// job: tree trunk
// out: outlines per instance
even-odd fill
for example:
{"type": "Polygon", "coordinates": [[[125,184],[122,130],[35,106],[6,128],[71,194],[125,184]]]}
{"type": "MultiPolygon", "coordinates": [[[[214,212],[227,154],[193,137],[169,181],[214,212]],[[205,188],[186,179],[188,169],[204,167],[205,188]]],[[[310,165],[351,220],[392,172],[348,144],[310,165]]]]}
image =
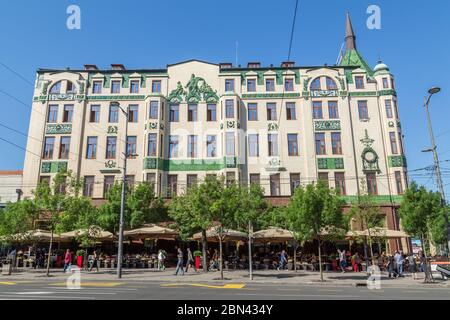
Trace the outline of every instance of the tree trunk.
{"type": "Polygon", "coordinates": [[[223,262],[222,264],[223,258],[223,251],[222,236],[223,235],[219,234],[219,264],[221,280],[223,280],[223,262]]]}
{"type": "Polygon", "coordinates": [[[295,241],[294,246],[294,256],[293,260],[294,268],[295,273],[297,271],[296,260],[296,253],[298,245],[297,246],[297,242],[298,241],[294,240],[295,241]]]}
{"type": "Polygon", "coordinates": [[[50,276],[50,265],[52,249],[53,239],[53,226],[51,229],[51,234],[49,248],[48,254],[47,265],[46,275],[47,277],[50,276]]]}
{"type": "Polygon", "coordinates": [[[425,275],[425,279],[424,282],[426,283],[430,283],[431,281],[431,280],[428,267],[428,261],[425,242],[425,238],[422,234],[421,243],[421,245],[424,256],[424,265],[425,269],[424,271],[425,275]]]}
{"type": "Polygon", "coordinates": [[[320,237],[319,235],[317,239],[318,241],[318,246],[319,260],[319,264],[320,278],[322,282],[324,281],[323,276],[322,264],[321,249],[321,242],[320,237]]]}
{"type": "Polygon", "coordinates": [[[253,229],[251,221],[249,221],[249,225],[248,226],[249,230],[248,231],[249,239],[248,244],[249,262],[249,276],[250,280],[253,280],[253,275],[252,256],[252,243],[253,229]]]}
{"type": "Polygon", "coordinates": [[[207,243],[206,230],[202,230],[202,249],[203,261],[202,266],[203,268],[203,272],[207,272],[207,252],[207,243]]]}
{"type": "Polygon", "coordinates": [[[369,265],[369,261],[367,246],[367,236],[365,236],[364,239],[364,253],[366,265],[366,272],[367,272],[369,265]]]}

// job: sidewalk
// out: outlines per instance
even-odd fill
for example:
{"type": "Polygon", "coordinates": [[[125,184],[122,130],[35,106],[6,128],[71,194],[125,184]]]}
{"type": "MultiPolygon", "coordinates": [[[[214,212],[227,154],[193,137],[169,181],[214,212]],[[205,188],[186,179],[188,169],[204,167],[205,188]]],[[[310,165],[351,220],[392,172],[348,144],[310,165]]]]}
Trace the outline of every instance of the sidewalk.
{"type": "MultiPolygon", "coordinates": [[[[332,272],[324,272],[324,282],[320,282],[320,275],[318,272],[306,271],[290,271],[260,270],[254,271],[254,277],[252,281],[249,279],[248,270],[240,270],[224,271],[224,280],[220,280],[220,272],[216,271],[205,273],[201,272],[197,273],[191,270],[183,276],[179,275],[174,275],[175,268],[169,268],[164,271],[160,271],[153,269],[124,269],[122,279],[118,279],[116,273],[116,269],[102,269],[98,272],[93,272],[81,271],[82,281],[96,281],[155,282],[196,283],[240,283],[302,285],[347,286],[365,286],[367,282],[367,276],[364,272],[358,273],[350,272],[346,273],[332,272]]],[[[64,274],[61,269],[52,269],[48,279],[45,270],[41,269],[20,269],[9,276],[0,275],[0,282],[5,281],[64,281],[71,275],[69,273],[64,274]]],[[[419,280],[413,280],[409,274],[405,274],[405,278],[389,279],[384,271],[381,275],[381,286],[392,287],[409,287],[426,286],[450,288],[450,281],[444,281],[439,277],[435,276],[435,283],[431,284],[423,284],[423,274],[419,274],[419,280]]]]}

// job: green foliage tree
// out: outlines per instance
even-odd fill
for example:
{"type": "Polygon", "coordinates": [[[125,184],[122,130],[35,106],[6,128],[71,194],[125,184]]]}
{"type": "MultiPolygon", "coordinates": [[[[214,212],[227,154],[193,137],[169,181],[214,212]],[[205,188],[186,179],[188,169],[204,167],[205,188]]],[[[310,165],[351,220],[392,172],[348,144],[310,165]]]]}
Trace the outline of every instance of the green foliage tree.
{"type": "MultiPolygon", "coordinates": [[[[425,256],[425,282],[430,282],[431,278],[429,270],[427,254],[427,246],[429,242],[429,232],[436,228],[436,222],[439,222],[442,217],[442,213],[443,209],[441,205],[441,201],[440,194],[436,192],[428,191],[423,186],[419,187],[414,181],[406,191],[399,211],[403,228],[408,234],[417,238],[421,239],[422,249],[425,256]]],[[[436,237],[443,235],[435,230],[436,237]]]]}
{"type": "Polygon", "coordinates": [[[298,187],[287,208],[286,217],[290,226],[289,229],[293,232],[296,239],[303,240],[317,240],[318,244],[319,268],[321,281],[323,281],[323,276],[321,250],[322,241],[324,237],[332,237],[333,235],[342,234],[343,230],[346,230],[345,220],[343,216],[342,208],[345,203],[336,193],[335,191],[328,188],[322,181],[314,185],[310,184],[305,187],[298,187]]]}

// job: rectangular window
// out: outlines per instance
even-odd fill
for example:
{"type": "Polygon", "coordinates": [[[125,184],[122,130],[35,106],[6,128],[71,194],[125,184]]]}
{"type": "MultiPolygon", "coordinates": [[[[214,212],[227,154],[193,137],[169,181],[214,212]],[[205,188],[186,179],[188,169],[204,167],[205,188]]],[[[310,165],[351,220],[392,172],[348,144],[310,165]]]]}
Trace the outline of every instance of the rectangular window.
{"type": "Polygon", "coordinates": [[[286,105],[286,116],[287,120],[296,120],[296,107],[294,102],[287,102],[286,105]]]}
{"type": "Polygon", "coordinates": [[[149,110],[149,118],[152,119],[158,119],[158,101],[150,101],[149,110]]]}
{"type": "Polygon", "coordinates": [[[106,198],[108,194],[108,192],[114,184],[115,178],[115,176],[104,176],[104,185],[103,194],[103,198],[106,198]]]}
{"type": "Polygon", "coordinates": [[[100,119],[100,105],[91,105],[90,111],[89,122],[94,123],[98,123],[100,119]]]}
{"type": "Polygon", "coordinates": [[[127,185],[126,186],[128,190],[132,190],[134,188],[135,182],[135,176],[133,175],[126,175],[125,180],[127,185]]]}
{"type": "Polygon", "coordinates": [[[345,175],[344,173],[340,172],[335,172],[335,188],[339,195],[345,196],[346,194],[345,175]]]}
{"type": "Polygon", "coordinates": [[[367,190],[368,194],[373,195],[378,195],[377,182],[375,173],[367,173],[366,176],[366,180],[367,190]]]}
{"type": "Polygon", "coordinates": [[[162,157],[163,155],[163,143],[164,139],[162,133],[160,136],[159,152],[159,156],[162,157]]]}
{"type": "Polygon", "coordinates": [[[188,121],[191,122],[196,122],[197,120],[197,105],[195,104],[189,104],[188,107],[188,121]]]}
{"type": "Polygon", "coordinates": [[[177,158],[178,156],[178,146],[179,140],[178,136],[171,135],[170,137],[169,135],[169,158],[177,158]]]}
{"type": "Polygon", "coordinates": [[[117,137],[107,137],[106,153],[105,158],[108,159],[115,159],[116,157],[116,151],[117,137]]]}
{"type": "Polygon", "coordinates": [[[234,132],[226,132],[226,155],[229,156],[234,156],[235,154],[235,137],[234,132]]]}
{"type": "Polygon", "coordinates": [[[389,88],[388,78],[383,78],[382,80],[384,90],[385,89],[389,88]]]}
{"type": "Polygon", "coordinates": [[[258,119],[257,107],[257,103],[248,103],[248,120],[251,121],[257,121],[258,119]]]}
{"type": "Polygon", "coordinates": [[[268,134],[268,155],[271,156],[278,156],[278,134],[268,134]]]}
{"type": "Polygon", "coordinates": [[[298,173],[291,173],[290,176],[290,183],[291,195],[294,195],[295,191],[300,185],[300,174],[298,173]]]}
{"type": "Polygon", "coordinates": [[[225,91],[228,92],[234,92],[234,79],[226,79],[225,82],[225,91]]]}
{"type": "Polygon", "coordinates": [[[403,154],[403,146],[402,135],[399,131],[398,134],[398,142],[400,154],[403,154]]]}
{"type": "Polygon", "coordinates": [[[188,189],[197,185],[197,175],[195,174],[188,174],[187,177],[187,187],[188,189]]]}
{"type": "Polygon", "coordinates": [[[198,136],[196,135],[189,135],[188,138],[188,145],[187,147],[188,157],[192,158],[196,158],[198,155],[197,147],[198,145],[198,136]]]}
{"type": "Polygon", "coordinates": [[[266,82],[266,90],[267,92],[271,92],[275,91],[275,80],[273,79],[266,79],[265,84],[266,82]]]}
{"type": "Polygon", "coordinates": [[[132,80],[134,81],[130,81],[130,93],[138,93],[139,91],[139,81],[137,80],[132,80]]]}
{"type": "Polygon", "coordinates": [[[97,137],[87,137],[87,141],[86,158],[89,159],[94,159],[96,158],[97,144],[97,137]]]}
{"type": "Polygon", "coordinates": [[[39,183],[43,184],[46,183],[44,184],[50,185],[50,183],[51,177],[49,176],[40,176],[39,181],[39,183]]]}
{"type": "Polygon", "coordinates": [[[279,196],[281,195],[280,184],[280,174],[271,174],[270,177],[270,190],[271,196],[279,196]]]}
{"type": "Polygon", "coordinates": [[[134,123],[138,122],[138,105],[129,105],[128,112],[128,120],[129,122],[134,123]]]}
{"type": "Polygon", "coordinates": [[[369,116],[368,111],[367,101],[358,101],[358,105],[359,119],[362,120],[369,120],[369,116]]]}
{"type": "Polygon", "coordinates": [[[161,120],[164,120],[165,112],[165,107],[164,109],[165,105],[163,101],[161,104],[161,120]]]}
{"type": "Polygon", "coordinates": [[[86,176],[84,177],[83,192],[83,196],[87,197],[91,197],[93,196],[94,182],[95,177],[93,176],[86,176]]]}
{"type": "Polygon", "coordinates": [[[109,108],[109,115],[108,119],[109,123],[116,123],[118,122],[119,112],[119,107],[116,105],[110,105],[109,108]]]}
{"type": "Polygon", "coordinates": [[[396,133],[394,132],[390,132],[389,134],[391,149],[392,154],[396,155],[397,153],[398,155],[398,150],[396,138],[396,133]]]}
{"type": "Polygon", "coordinates": [[[60,144],[59,155],[59,159],[67,159],[69,158],[70,148],[71,137],[70,137],[65,136],[60,138],[60,144]]]}
{"type": "Polygon", "coordinates": [[[391,85],[392,89],[396,90],[395,89],[395,85],[394,80],[395,79],[391,78],[391,85]]]}
{"type": "Polygon", "coordinates": [[[318,175],[318,181],[324,183],[328,188],[329,186],[329,181],[328,172],[319,172],[318,175]]]}
{"type": "Polygon", "coordinates": [[[247,79],[247,92],[256,92],[256,79],[247,79]]]}
{"type": "Polygon", "coordinates": [[[64,105],[63,118],[63,122],[66,123],[71,123],[72,121],[73,116],[73,112],[74,106],[72,105],[64,105]]]}
{"type": "Polygon", "coordinates": [[[93,94],[101,94],[102,92],[102,81],[94,81],[93,84],[93,91],[92,89],[93,94]]]}
{"type": "Polygon", "coordinates": [[[170,105],[169,117],[169,121],[172,122],[179,122],[179,105],[170,105]]]}
{"type": "Polygon", "coordinates": [[[156,157],[157,145],[157,134],[155,133],[150,133],[148,136],[148,147],[147,156],[152,157],[156,157]]]}
{"type": "Polygon", "coordinates": [[[364,89],[364,77],[362,76],[356,76],[355,79],[355,83],[356,89],[364,89]]]}
{"type": "Polygon", "coordinates": [[[112,94],[116,94],[120,93],[120,86],[121,82],[119,81],[111,81],[111,92],[112,94]]]}
{"type": "Polygon", "coordinates": [[[208,135],[206,145],[207,143],[207,157],[216,157],[217,140],[216,135],[208,135]]]}
{"type": "Polygon", "coordinates": [[[207,121],[217,121],[216,104],[207,104],[207,121]]]}
{"type": "Polygon", "coordinates": [[[168,179],[167,196],[170,197],[175,196],[177,193],[177,175],[168,175],[168,179]]]}
{"type": "Polygon", "coordinates": [[[389,118],[393,118],[393,116],[392,105],[391,100],[385,100],[386,117],[389,118]]]}
{"type": "Polygon", "coordinates": [[[341,133],[339,132],[332,132],[331,135],[332,149],[332,153],[335,155],[342,155],[342,148],[341,137],[341,133]]]}
{"type": "Polygon", "coordinates": [[[160,93],[161,91],[161,81],[159,80],[153,80],[152,83],[152,92],[155,93],[160,93]]]}
{"type": "Polygon", "coordinates": [[[234,100],[226,100],[225,103],[225,110],[226,118],[234,118],[234,100]]]}
{"type": "Polygon", "coordinates": [[[398,195],[402,195],[404,193],[403,189],[402,180],[402,176],[400,171],[396,171],[395,174],[395,180],[397,192],[398,195]]]}
{"type": "Polygon", "coordinates": [[[292,78],[288,78],[286,79],[285,80],[285,91],[289,92],[294,91],[294,80],[292,78]]]}
{"type": "Polygon", "coordinates": [[[249,155],[251,157],[259,157],[259,135],[257,134],[248,134],[249,155]]]}
{"type": "Polygon", "coordinates": [[[58,106],[56,105],[49,105],[49,110],[47,120],[48,123],[56,123],[58,120],[58,106]]]}
{"type": "Polygon", "coordinates": [[[156,194],[156,174],[154,173],[147,173],[146,176],[146,181],[152,188],[154,193],[156,194]]]}
{"type": "Polygon", "coordinates": [[[320,101],[314,101],[313,104],[313,119],[323,119],[322,102],[320,101]]]}
{"type": "Polygon", "coordinates": [[[260,186],[260,174],[250,174],[250,185],[253,184],[255,185],[260,186]]]}
{"type": "Polygon", "coordinates": [[[328,103],[329,119],[337,119],[339,118],[338,105],[337,101],[329,101],[328,103]]]}
{"type": "Polygon", "coordinates": [[[397,100],[395,99],[392,101],[394,102],[394,106],[395,118],[397,118],[398,120],[399,115],[398,111],[398,107],[397,100]]]}
{"type": "Polygon", "coordinates": [[[46,137],[44,141],[43,159],[52,159],[53,157],[54,145],[55,141],[55,137],[46,137]]]}
{"type": "Polygon", "coordinates": [[[229,186],[235,182],[236,177],[235,172],[227,172],[226,175],[226,185],[229,186]]]}
{"type": "Polygon", "coordinates": [[[325,155],[326,153],[325,134],[323,133],[315,133],[315,143],[316,155],[325,155]]]}
{"type": "Polygon", "coordinates": [[[276,103],[268,103],[266,104],[267,112],[267,120],[270,121],[275,121],[277,120],[277,116],[276,103]]]}
{"type": "Polygon", "coordinates": [[[127,158],[134,158],[136,157],[137,143],[137,137],[135,136],[127,136],[126,143],[127,141],[127,145],[126,152],[127,158]]]}
{"type": "Polygon", "coordinates": [[[288,139],[288,152],[289,156],[298,156],[299,152],[298,151],[298,145],[297,134],[289,134],[287,135],[288,139]]]}

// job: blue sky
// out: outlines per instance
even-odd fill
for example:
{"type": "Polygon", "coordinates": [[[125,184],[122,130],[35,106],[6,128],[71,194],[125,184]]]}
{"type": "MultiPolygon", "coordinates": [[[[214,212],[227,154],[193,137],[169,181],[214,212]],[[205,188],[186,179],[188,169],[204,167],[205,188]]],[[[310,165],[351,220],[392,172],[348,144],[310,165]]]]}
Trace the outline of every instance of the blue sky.
{"type": "MultiPolygon", "coordinates": [[[[235,62],[235,42],[239,42],[239,63],[244,65],[249,61],[261,61],[264,65],[277,64],[286,59],[295,0],[235,0],[219,1],[203,0],[181,1],[167,0],[163,1],[61,0],[26,1],[3,1],[0,12],[0,28],[1,40],[0,61],[30,81],[34,82],[35,70],[40,67],[57,68],[80,68],[87,63],[96,64],[100,67],[108,67],[112,63],[122,63],[129,68],[153,68],[193,58],[217,62],[235,62]],[[73,3],[81,7],[82,30],[67,30],[66,25],[66,8],[73,3]]],[[[432,100],[432,118],[441,160],[450,160],[450,127],[447,122],[450,115],[450,57],[449,24],[450,2],[443,0],[420,1],[358,0],[300,0],[291,59],[300,65],[335,64],[344,36],[345,11],[351,12],[359,50],[372,67],[380,55],[396,77],[400,111],[410,171],[432,165],[432,156],[420,151],[430,145],[424,111],[422,107],[424,96],[429,86],[438,85],[444,90],[432,100]],[[379,5],[382,13],[382,30],[370,30],[366,27],[367,7],[371,4],[379,5]]],[[[0,92],[0,123],[27,133],[30,109],[0,92]]],[[[23,80],[0,65],[0,89],[26,103],[31,104],[33,88],[23,80]]],[[[0,169],[22,169],[24,151],[0,141],[0,169]]],[[[0,126],[0,137],[25,147],[27,138],[0,126]]],[[[434,188],[434,179],[426,172],[416,176],[417,181],[434,188]]],[[[450,162],[444,162],[444,184],[450,183],[450,162]]],[[[445,189],[450,197],[450,184],[445,189]]]]}

